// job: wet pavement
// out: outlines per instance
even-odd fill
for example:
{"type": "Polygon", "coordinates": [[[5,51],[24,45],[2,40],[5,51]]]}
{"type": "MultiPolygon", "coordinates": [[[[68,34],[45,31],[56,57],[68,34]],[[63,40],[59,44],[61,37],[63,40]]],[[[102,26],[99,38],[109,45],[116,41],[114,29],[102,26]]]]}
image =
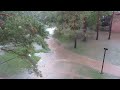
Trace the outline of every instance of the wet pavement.
{"type": "MultiPolygon", "coordinates": [[[[105,79],[113,78],[117,79],[120,78],[120,67],[107,63],[105,63],[104,70],[105,75],[101,75],[100,72],[102,62],[100,61],[95,60],[88,58],[84,56],[81,56],[66,49],[64,49],[64,47],[53,38],[49,38],[47,41],[48,45],[49,43],[49,48],[52,50],[48,53],[43,53],[40,55],[42,58],[42,60],[38,62],[38,67],[42,72],[43,76],[42,78],[38,77],[37,78],[34,74],[28,75],[30,76],[26,75],[23,74],[23,77],[27,76],[26,79],[58,79],[91,79],[93,78],[97,79],[102,78],[100,79],[107,78],[105,79]],[[89,75],[90,73],[92,74],[90,75],[89,75]],[[94,72],[92,73],[90,72],[94,72]]],[[[20,74],[19,77],[17,78],[20,78],[20,74]]]]}
{"type": "Polygon", "coordinates": [[[79,55],[83,55],[96,60],[101,61],[103,60],[104,50],[104,48],[108,48],[108,51],[106,53],[105,62],[120,66],[120,58],[119,60],[120,56],[120,33],[113,33],[111,34],[111,38],[112,39],[108,40],[108,32],[100,32],[99,37],[98,41],[97,39],[96,41],[94,36],[94,39],[90,40],[89,40],[86,42],[82,42],[78,41],[77,45],[77,49],[74,49],[73,47],[73,43],[69,43],[64,45],[66,48],[70,49],[75,52],[81,54],[79,55]]]}
{"type": "MultiPolygon", "coordinates": [[[[15,75],[11,77],[8,78],[12,79],[105,79],[120,79],[120,67],[112,64],[108,62],[105,63],[104,68],[104,74],[101,75],[100,73],[102,62],[99,60],[97,60],[91,59],[85,56],[80,55],[71,51],[72,50],[67,49],[55,39],[51,37],[50,38],[46,40],[51,50],[49,53],[41,53],[40,56],[42,58],[38,63],[38,69],[42,71],[42,73],[43,77],[38,77],[33,73],[30,74],[26,71],[17,75],[15,75]]],[[[109,41],[107,42],[113,42],[111,41],[113,40],[109,41]]],[[[117,39],[119,40],[118,37],[117,39]]],[[[93,47],[95,47],[94,45],[93,47]]],[[[92,45],[91,46],[92,48],[92,45]]]]}
{"type": "MultiPolygon", "coordinates": [[[[58,68],[54,66],[57,62],[62,62],[66,63],[67,62],[71,64],[71,67],[67,67],[65,64],[66,67],[63,67],[65,68],[61,70],[66,70],[67,68],[73,71],[75,71],[75,69],[72,70],[72,66],[79,64],[80,65],[84,65],[88,67],[89,68],[94,69],[92,70],[97,70],[99,72],[101,70],[101,66],[102,62],[100,61],[95,60],[85,57],[87,56],[82,56],[78,54],[71,52],[71,51],[64,48],[63,45],[62,45],[55,40],[54,38],[50,38],[47,42],[49,43],[49,47],[51,48],[51,54],[50,52],[48,56],[46,56],[44,53],[42,57],[44,64],[46,64],[46,65],[46,69],[50,69],[48,68],[47,67],[48,66],[50,66],[54,68],[54,69],[58,68]],[[48,64],[45,62],[48,61],[48,64]],[[54,63],[54,65],[51,64],[54,63]],[[44,54],[45,56],[44,58],[44,54]]],[[[112,75],[117,76],[119,77],[120,75],[120,67],[118,66],[113,65],[109,63],[105,63],[104,68],[104,72],[112,75]]],[[[61,63],[56,64],[58,65],[61,63]]],[[[48,70],[50,71],[52,70],[48,70]]],[[[89,78],[91,78],[90,76],[89,78]]]]}
{"type": "Polygon", "coordinates": [[[30,74],[26,73],[26,72],[21,74],[21,75],[11,77],[11,78],[20,79],[105,79],[103,78],[108,79],[110,78],[115,79],[119,79],[120,77],[120,67],[107,63],[105,63],[104,68],[104,74],[102,75],[100,74],[101,66],[102,62],[100,61],[94,60],[78,54],[74,53],[69,50],[66,49],[59,43],[54,38],[50,37],[47,41],[48,45],[49,43],[49,48],[52,50],[48,53],[43,53],[41,54],[42,60],[38,62],[38,69],[42,71],[43,77],[37,77],[34,73],[30,74]]]}

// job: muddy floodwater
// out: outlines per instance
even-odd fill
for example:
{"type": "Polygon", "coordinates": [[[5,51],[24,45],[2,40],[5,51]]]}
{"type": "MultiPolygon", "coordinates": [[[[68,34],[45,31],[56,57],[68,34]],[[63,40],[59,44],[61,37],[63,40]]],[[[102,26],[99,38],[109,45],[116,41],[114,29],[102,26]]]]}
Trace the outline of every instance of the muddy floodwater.
{"type": "MultiPolygon", "coordinates": [[[[38,69],[42,71],[42,73],[43,77],[38,77],[33,73],[27,70],[24,70],[23,72],[16,75],[14,75],[8,78],[17,79],[105,79],[103,78],[108,79],[112,78],[115,79],[120,79],[120,66],[119,68],[120,62],[119,60],[120,56],[120,49],[119,45],[120,43],[120,39],[119,41],[120,34],[113,34],[111,38],[111,40],[107,40],[107,33],[101,33],[100,37],[98,41],[94,40],[86,41],[88,42],[79,44],[78,45],[80,49],[78,53],[78,50],[72,49],[73,47],[73,43],[70,43],[69,46],[64,46],[66,45],[62,44],[56,39],[50,36],[46,41],[48,44],[50,49],[52,49],[48,52],[46,53],[42,53],[36,54],[41,57],[41,59],[38,63],[38,69]],[[100,73],[101,68],[102,60],[104,49],[104,47],[108,48],[109,50],[107,51],[105,64],[104,67],[104,73],[102,76],[100,73]],[[104,36],[106,37],[103,37],[104,36]],[[72,50],[69,50],[70,49],[72,50]]],[[[49,29],[48,32],[49,30],[53,30],[53,29],[49,29]]],[[[51,31],[52,33],[53,35],[53,32],[51,31]]]]}
{"type": "Polygon", "coordinates": [[[95,38],[91,40],[89,40],[86,42],[82,42],[78,41],[77,45],[77,49],[74,49],[73,46],[74,44],[73,43],[65,44],[64,46],[69,49],[70,49],[74,52],[79,53],[81,55],[83,55],[96,60],[101,61],[103,60],[104,50],[104,48],[108,48],[108,51],[106,53],[105,62],[120,66],[120,33],[113,33],[111,34],[111,38],[112,39],[108,40],[108,32],[100,32],[99,37],[98,41],[97,39],[96,41],[95,38]]]}
{"type": "Polygon", "coordinates": [[[105,78],[107,79],[112,78],[119,79],[120,77],[120,67],[107,63],[105,63],[104,70],[104,74],[102,75],[100,74],[101,64],[102,64],[101,61],[96,61],[98,60],[91,59],[85,56],[82,56],[64,48],[64,46],[57,42],[57,40],[51,37],[48,37],[50,38],[46,40],[49,45],[49,47],[51,50],[50,52],[46,53],[41,53],[40,55],[42,59],[38,63],[38,69],[42,71],[43,77],[37,77],[34,73],[30,74],[29,74],[26,72],[20,74],[15,76],[10,77],[12,78],[16,78],[31,79],[93,79],[91,78],[101,79],[105,78]]]}

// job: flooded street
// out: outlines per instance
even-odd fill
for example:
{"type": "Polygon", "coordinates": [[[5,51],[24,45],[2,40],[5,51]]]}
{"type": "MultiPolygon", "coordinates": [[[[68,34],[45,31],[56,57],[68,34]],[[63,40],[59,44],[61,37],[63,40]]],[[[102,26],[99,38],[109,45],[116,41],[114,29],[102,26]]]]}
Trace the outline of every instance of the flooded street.
{"type": "MultiPolygon", "coordinates": [[[[86,79],[97,78],[95,79],[102,78],[108,78],[106,79],[113,78],[120,78],[120,67],[116,66],[111,64],[105,63],[104,70],[105,74],[101,75],[100,73],[101,65],[101,61],[94,60],[78,54],[72,52],[66,49],[59,43],[54,38],[50,37],[47,41],[48,45],[49,43],[49,48],[52,50],[48,53],[45,53],[41,54],[41,56],[42,60],[38,62],[38,67],[42,72],[43,76],[42,78],[38,77],[35,76],[34,73],[30,74],[24,73],[26,74],[22,74],[15,78],[32,79],[65,79],[86,79]]],[[[14,78],[13,76],[12,78],[14,78]]]]}
{"type": "MultiPolygon", "coordinates": [[[[109,49],[106,56],[106,60],[108,60],[108,56],[107,56],[112,50],[110,49],[115,49],[115,51],[117,50],[119,53],[119,49],[117,49],[117,47],[120,45],[118,44],[117,43],[115,47],[113,43],[116,41],[113,40],[112,42],[112,39],[106,42],[112,43],[110,44],[106,44],[105,46],[101,47],[99,47],[99,45],[102,46],[102,43],[105,43],[107,39],[103,42],[97,41],[100,43],[94,43],[93,45],[92,41],[90,44],[88,41],[85,47],[87,47],[87,45],[91,47],[91,51],[92,50],[97,51],[95,52],[91,53],[93,52],[88,51],[90,54],[87,56],[85,56],[85,53],[83,56],[79,54],[75,53],[70,50],[65,48],[63,44],[62,44],[57,40],[54,38],[50,36],[49,39],[46,39],[47,42],[51,51],[50,51],[47,53],[41,53],[37,55],[41,57],[41,59],[38,63],[38,69],[42,71],[42,73],[43,77],[38,77],[33,73],[29,74],[27,70],[17,75],[14,75],[8,78],[15,79],[105,79],[120,79],[120,67],[112,64],[108,62],[105,63],[104,68],[104,74],[102,75],[100,74],[101,66],[102,63],[101,60],[97,60],[89,58],[91,56],[95,56],[95,54],[98,58],[98,54],[100,54],[99,56],[100,58],[103,54],[103,47],[108,47],[109,47],[109,49]],[[114,46],[115,48],[110,48],[111,47],[113,47],[114,46]],[[99,52],[96,52],[98,51],[99,49],[99,52]],[[101,54],[99,53],[102,52],[101,54]]],[[[112,52],[112,53],[116,55],[117,52],[112,52]]],[[[117,40],[120,40],[117,37],[116,35],[117,40]]],[[[103,40],[103,37],[101,37],[101,40],[103,40]]],[[[72,47],[72,44],[70,44],[71,46],[69,47],[72,47]]],[[[117,58],[120,56],[114,58],[118,59],[117,58]]],[[[111,55],[110,59],[112,57],[111,55]]],[[[117,42],[119,43],[118,41],[117,42]]]]}
{"type": "Polygon", "coordinates": [[[0,37],[1,35],[0,42],[0,79],[120,79],[120,11],[66,11],[10,11],[0,11],[0,37]],[[105,54],[105,49],[107,50],[105,54]],[[97,38],[98,36],[98,40],[96,40],[97,38]],[[111,35],[111,40],[110,38],[111,35]]]}
{"type": "MultiPolygon", "coordinates": [[[[53,62],[55,66],[55,63],[58,63],[58,65],[61,63],[69,63],[72,65],[68,68],[72,71],[71,72],[73,71],[75,74],[74,69],[72,69],[73,66],[79,64],[80,66],[80,64],[90,67],[94,70],[94,69],[100,71],[101,67],[101,63],[103,62],[95,60],[85,57],[87,56],[82,56],[78,54],[74,53],[69,50],[66,49],[59,43],[53,38],[50,38],[48,41],[49,45],[50,49],[51,47],[52,53],[48,55],[49,56],[44,58],[46,59],[42,61],[45,62],[47,60],[49,60],[48,64],[50,64],[49,66],[53,66],[55,70],[57,68],[52,65],[51,65],[53,62]]],[[[120,67],[113,65],[109,63],[105,63],[104,72],[115,75],[116,76],[120,76],[120,67]]],[[[66,66],[63,70],[67,69],[67,65],[64,66],[66,66]]]]}
{"type": "Polygon", "coordinates": [[[108,40],[108,32],[100,32],[99,37],[98,41],[97,39],[96,41],[94,36],[94,40],[89,40],[86,42],[82,42],[78,41],[77,45],[77,49],[74,49],[73,47],[73,43],[65,44],[64,46],[69,49],[70,49],[74,52],[79,53],[81,55],[83,55],[96,60],[101,61],[103,60],[104,50],[104,48],[108,48],[108,51],[106,53],[105,62],[120,66],[120,58],[119,60],[120,56],[120,33],[112,33],[111,38],[111,40],[108,40]]]}

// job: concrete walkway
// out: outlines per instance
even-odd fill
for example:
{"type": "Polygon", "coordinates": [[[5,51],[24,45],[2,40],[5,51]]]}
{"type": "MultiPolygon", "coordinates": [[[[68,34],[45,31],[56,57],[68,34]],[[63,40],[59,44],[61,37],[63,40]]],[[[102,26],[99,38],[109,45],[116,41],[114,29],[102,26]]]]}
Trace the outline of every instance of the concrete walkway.
{"type": "MultiPolygon", "coordinates": [[[[40,69],[42,69],[43,72],[44,73],[48,71],[49,72],[53,72],[54,70],[54,74],[56,71],[56,73],[60,73],[60,72],[62,73],[71,75],[81,77],[77,74],[70,73],[73,71],[67,71],[69,70],[71,69],[72,70],[72,69],[73,68],[68,68],[69,66],[68,67],[66,66],[65,69],[61,69],[60,70],[60,67],[58,71],[57,67],[53,66],[58,62],[69,63],[77,65],[77,64],[86,66],[96,70],[99,72],[100,72],[102,63],[103,62],[95,60],[85,57],[87,56],[82,56],[78,54],[72,52],[66,49],[59,43],[53,38],[49,38],[51,39],[47,40],[48,45],[49,43],[49,48],[51,49],[51,53],[47,54],[49,55],[47,57],[44,53],[42,56],[43,61],[39,62],[38,64],[40,67],[40,69]],[[41,64],[43,68],[44,67],[43,69],[41,67],[41,64]]],[[[110,74],[116,76],[120,77],[120,67],[115,65],[113,65],[109,63],[105,63],[104,68],[104,73],[110,74]]],[[[89,78],[89,79],[92,77],[83,77],[85,78],[89,78]]]]}

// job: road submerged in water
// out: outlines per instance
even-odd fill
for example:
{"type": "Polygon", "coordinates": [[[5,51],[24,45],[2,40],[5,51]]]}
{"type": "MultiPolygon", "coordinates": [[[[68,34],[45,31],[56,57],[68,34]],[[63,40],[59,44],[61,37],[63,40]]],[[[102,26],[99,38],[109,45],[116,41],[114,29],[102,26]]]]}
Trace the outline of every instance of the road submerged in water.
{"type": "MultiPolygon", "coordinates": [[[[47,53],[42,53],[38,54],[41,58],[41,59],[38,63],[38,69],[42,71],[43,77],[38,77],[33,73],[29,74],[27,70],[20,74],[9,77],[11,79],[93,79],[95,78],[90,75],[86,75],[90,73],[92,72],[90,71],[96,71],[94,72],[98,74],[96,75],[100,75],[101,66],[102,64],[102,60],[94,60],[97,58],[89,59],[93,57],[95,52],[94,53],[90,53],[90,57],[88,57],[84,53],[84,56],[73,52],[70,50],[65,48],[63,44],[62,44],[57,40],[54,38],[50,36],[48,40],[47,38],[46,41],[48,44],[51,51],[47,53]],[[87,73],[84,73],[85,72],[87,73]],[[85,74],[82,74],[83,73],[85,74]]],[[[104,68],[103,72],[114,76],[120,77],[120,66],[114,65],[108,62],[105,62],[104,67],[104,68]]],[[[107,37],[106,33],[102,33],[101,37],[100,35],[99,38],[100,40],[104,39],[105,42],[106,39],[107,41],[107,37]],[[103,37],[104,36],[106,37],[103,37]]],[[[114,37],[117,41],[120,35],[112,35],[112,38],[114,37]]],[[[54,28],[47,30],[52,32],[49,34],[53,34],[53,29],[56,29],[54,28]]],[[[93,47],[97,44],[95,42],[94,45],[90,45],[88,46],[93,47]]],[[[113,40],[109,41],[107,42],[114,43],[113,40]]],[[[98,41],[98,42],[102,43],[104,41],[98,41]]],[[[112,46],[110,45],[109,45],[110,47],[112,46]]],[[[99,54],[100,56],[100,53],[97,54],[99,54]]],[[[98,78],[97,76],[96,79],[98,78]]],[[[113,77],[108,77],[111,78],[113,77]]],[[[100,46],[102,46],[101,44],[100,46]]]]}
{"type": "MultiPolygon", "coordinates": [[[[93,70],[94,72],[94,70],[98,71],[98,73],[100,72],[102,63],[101,61],[94,60],[89,58],[85,56],[82,56],[67,49],[66,50],[62,44],[61,44],[55,39],[51,37],[50,38],[46,40],[49,46],[49,48],[52,50],[48,53],[44,53],[40,54],[40,55],[42,59],[42,60],[38,62],[38,67],[40,71],[41,69],[43,76],[42,78],[41,77],[37,77],[34,73],[30,74],[29,74],[26,72],[20,75],[14,77],[14,76],[10,78],[29,79],[67,79],[67,78],[70,79],[92,79],[92,77],[87,76],[80,74],[79,75],[77,71],[76,73],[76,69],[80,69],[78,68],[74,68],[75,66],[79,66],[83,65],[93,70]]],[[[105,73],[115,76],[120,77],[120,67],[115,65],[113,65],[109,63],[105,63],[104,68],[104,73],[105,73]]],[[[84,67],[83,68],[84,70],[84,67]]]]}

